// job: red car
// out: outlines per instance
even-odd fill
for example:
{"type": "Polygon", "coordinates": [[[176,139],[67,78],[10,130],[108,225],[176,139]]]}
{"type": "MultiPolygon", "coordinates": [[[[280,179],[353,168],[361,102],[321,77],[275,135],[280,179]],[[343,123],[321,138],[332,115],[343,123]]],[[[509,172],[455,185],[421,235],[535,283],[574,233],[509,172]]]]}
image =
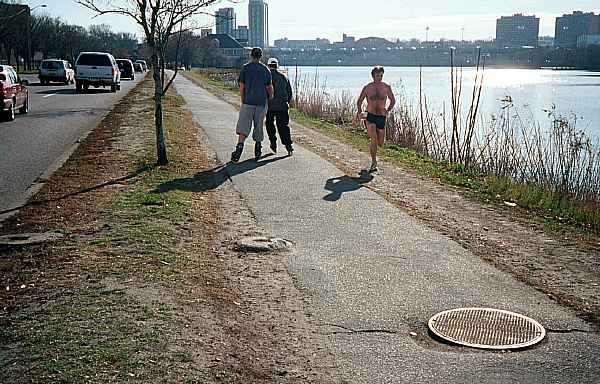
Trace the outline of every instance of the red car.
{"type": "Polygon", "coordinates": [[[28,91],[26,85],[29,83],[25,80],[21,80],[12,67],[4,65],[0,65],[0,112],[3,118],[9,121],[14,121],[17,108],[21,114],[26,114],[28,111],[28,91]]]}

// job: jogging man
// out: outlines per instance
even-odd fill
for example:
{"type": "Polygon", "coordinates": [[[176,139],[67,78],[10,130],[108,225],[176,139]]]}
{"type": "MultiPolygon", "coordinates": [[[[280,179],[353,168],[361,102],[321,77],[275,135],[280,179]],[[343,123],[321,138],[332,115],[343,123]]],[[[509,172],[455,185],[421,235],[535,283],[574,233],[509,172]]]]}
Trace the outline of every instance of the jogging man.
{"type": "Polygon", "coordinates": [[[238,162],[243,151],[244,143],[252,129],[252,137],[255,142],[255,160],[260,159],[262,152],[262,142],[264,135],[264,131],[263,126],[266,113],[268,100],[273,97],[273,90],[271,73],[267,67],[260,62],[262,55],[262,51],[260,47],[256,47],[251,50],[250,57],[250,61],[243,66],[238,79],[240,89],[241,103],[236,130],[238,137],[238,142],[234,151],[231,155],[231,162],[238,162]]]}
{"type": "Polygon", "coordinates": [[[274,91],[274,97],[269,102],[268,111],[266,117],[266,128],[270,143],[271,150],[275,153],[277,152],[277,140],[275,128],[275,121],[277,126],[277,130],[281,141],[291,157],[293,150],[289,124],[289,104],[292,99],[292,87],[287,77],[278,70],[278,60],[275,58],[270,58],[267,63],[271,72],[274,91]]]}
{"type": "Polygon", "coordinates": [[[385,126],[387,113],[391,111],[395,104],[395,98],[390,86],[382,81],[385,69],[381,66],[375,66],[371,72],[374,81],[366,85],[362,90],[357,102],[357,118],[364,121],[369,136],[371,140],[370,151],[372,161],[369,172],[373,172],[377,171],[377,152],[379,147],[383,146],[385,139],[385,126]],[[366,97],[367,101],[366,118],[363,114],[362,106],[366,97]],[[388,97],[390,102],[386,108],[388,97]]]}

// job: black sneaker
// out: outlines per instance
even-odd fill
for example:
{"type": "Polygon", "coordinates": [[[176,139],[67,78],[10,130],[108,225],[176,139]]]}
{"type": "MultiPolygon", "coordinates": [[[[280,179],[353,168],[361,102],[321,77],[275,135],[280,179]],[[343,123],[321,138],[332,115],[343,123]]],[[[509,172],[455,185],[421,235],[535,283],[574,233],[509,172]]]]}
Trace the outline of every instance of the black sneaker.
{"type": "Polygon", "coordinates": [[[288,153],[288,156],[292,156],[293,154],[293,149],[292,145],[288,145],[287,144],[286,149],[288,153]]]}
{"type": "Polygon", "coordinates": [[[262,154],[262,146],[260,142],[256,142],[255,144],[255,148],[254,152],[255,156],[255,160],[259,160],[262,154]]]}
{"type": "Polygon", "coordinates": [[[242,145],[241,143],[237,145],[235,151],[231,153],[231,161],[235,163],[236,163],[239,161],[243,151],[243,143],[242,145]]]}
{"type": "Polygon", "coordinates": [[[270,148],[273,153],[277,153],[277,146],[276,142],[271,142],[270,144],[270,148]]]}

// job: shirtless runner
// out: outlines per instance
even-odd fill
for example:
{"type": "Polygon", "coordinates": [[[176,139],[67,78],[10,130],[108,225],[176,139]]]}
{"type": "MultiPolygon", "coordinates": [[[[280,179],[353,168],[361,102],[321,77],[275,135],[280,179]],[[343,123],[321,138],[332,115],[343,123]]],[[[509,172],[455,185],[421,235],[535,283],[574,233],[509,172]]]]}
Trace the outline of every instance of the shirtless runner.
{"type": "Polygon", "coordinates": [[[357,101],[358,119],[363,120],[366,126],[368,134],[371,140],[370,151],[372,162],[369,172],[373,172],[377,171],[377,154],[378,148],[384,144],[385,138],[385,125],[387,113],[391,111],[395,104],[395,98],[390,86],[382,81],[385,69],[381,66],[375,66],[371,72],[374,81],[364,87],[357,101]],[[363,114],[362,106],[365,98],[367,99],[367,110],[366,118],[363,114]],[[386,108],[388,97],[390,102],[386,108]]]}

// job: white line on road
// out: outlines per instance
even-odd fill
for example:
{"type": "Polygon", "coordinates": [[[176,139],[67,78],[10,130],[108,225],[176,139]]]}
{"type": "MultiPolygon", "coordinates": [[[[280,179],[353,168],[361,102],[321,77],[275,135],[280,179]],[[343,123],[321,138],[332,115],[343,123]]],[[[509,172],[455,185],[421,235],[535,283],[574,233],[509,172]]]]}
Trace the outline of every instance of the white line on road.
{"type": "Polygon", "coordinates": [[[56,93],[52,93],[54,94],[51,94],[43,96],[43,98],[46,98],[56,95],[56,93]]]}

